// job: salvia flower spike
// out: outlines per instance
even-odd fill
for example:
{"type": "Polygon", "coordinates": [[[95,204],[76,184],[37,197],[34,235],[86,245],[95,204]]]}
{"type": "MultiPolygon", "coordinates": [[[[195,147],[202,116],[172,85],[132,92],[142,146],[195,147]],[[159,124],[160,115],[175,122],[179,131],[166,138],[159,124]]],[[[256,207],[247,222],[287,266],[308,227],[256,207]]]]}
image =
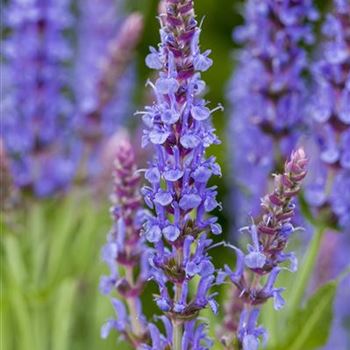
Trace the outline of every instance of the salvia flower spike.
{"type": "Polygon", "coordinates": [[[323,34],[326,39],[322,47],[322,58],[314,64],[313,69],[315,88],[309,111],[314,122],[313,127],[318,150],[319,158],[310,172],[310,183],[306,191],[306,197],[311,206],[322,208],[328,208],[341,228],[349,230],[350,224],[350,15],[350,2],[345,0],[334,0],[334,10],[327,17],[323,27],[323,34]]]}
{"type": "Polygon", "coordinates": [[[210,289],[214,281],[214,267],[206,251],[212,242],[208,237],[208,233],[221,234],[221,228],[216,218],[207,214],[220,205],[216,200],[216,188],[206,185],[212,175],[220,175],[220,168],[213,157],[206,157],[206,150],[210,145],[219,143],[210,120],[212,114],[216,109],[210,110],[202,96],[206,86],[200,74],[212,65],[212,61],[209,57],[210,51],[201,52],[199,45],[200,29],[195,18],[193,0],[166,0],[162,7],[167,12],[160,15],[161,31],[160,29],[161,42],[158,49],[152,47],[146,59],[146,63],[149,67],[158,71],[157,81],[148,83],[154,91],[156,101],[142,112],[142,118],[146,126],[142,142],[144,146],[152,144],[156,153],[145,174],[145,178],[149,184],[142,189],[145,201],[153,213],[148,215],[145,225],[145,237],[156,248],[150,261],[153,268],[152,275],[159,287],[159,293],[156,297],[156,302],[171,326],[165,337],[153,327],[153,343],[162,348],[169,346],[174,350],[205,349],[210,346],[210,342],[205,335],[206,327],[198,318],[198,313],[208,305],[215,311],[217,307],[210,289]],[[189,286],[196,276],[199,280],[197,291],[193,297],[189,293],[189,286]]]}
{"type": "Polygon", "coordinates": [[[259,211],[259,199],[268,189],[268,173],[279,171],[283,168],[283,161],[296,146],[305,124],[305,112],[302,107],[307,94],[307,90],[302,75],[307,65],[307,55],[304,46],[311,43],[313,39],[310,23],[318,17],[311,0],[294,1],[290,0],[282,1],[266,0],[247,0],[244,13],[245,23],[234,32],[235,41],[244,45],[237,55],[238,66],[233,75],[228,96],[232,104],[233,112],[229,134],[232,139],[233,169],[237,186],[234,199],[237,210],[236,220],[239,226],[246,222],[247,213],[255,216],[259,211]]]}
{"type": "Polygon", "coordinates": [[[64,65],[70,61],[72,52],[63,32],[72,26],[72,17],[69,11],[70,1],[25,1],[15,0],[10,2],[5,10],[5,23],[10,29],[10,34],[4,44],[4,53],[5,61],[2,72],[2,78],[4,72],[4,92],[10,96],[4,104],[2,131],[5,145],[10,162],[11,171],[16,186],[25,190],[29,190],[39,197],[48,196],[65,189],[70,183],[75,171],[75,165],[71,157],[71,137],[70,133],[72,109],[71,102],[64,94],[64,90],[71,90],[64,65]]]}
{"type": "Polygon", "coordinates": [[[102,337],[107,337],[111,329],[117,329],[135,348],[139,348],[146,339],[148,333],[145,318],[143,314],[140,299],[140,295],[149,276],[149,267],[148,263],[149,253],[144,241],[140,234],[144,212],[142,208],[142,200],[140,194],[140,175],[137,170],[135,154],[128,138],[124,137],[117,148],[114,169],[114,189],[112,195],[112,203],[111,213],[113,220],[113,226],[108,236],[108,240],[102,251],[102,257],[110,269],[110,275],[101,277],[100,289],[103,294],[109,294],[115,289],[118,294],[118,299],[113,298],[112,303],[117,315],[117,319],[111,319],[102,327],[102,337]]]}
{"type": "Polygon", "coordinates": [[[78,78],[77,91],[79,101],[78,130],[86,144],[93,146],[99,146],[105,137],[111,135],[111,131],[115,130],[116,123],[122,123],[122,119],[129,107],[130,103],[131,88],[133,84],[133,73],[130,67],[135,49],[140,39],[143,28],[143,16],[138,13],[132,13],[121,22],[118,26],[114,14],[121,11],[123,0],[117,7],[115,1],[88,0],[83,9],[83,20],[80,39],[80,52],[82,64],[77,69],[78,78]]]}
{"type": "Polygon", "coordinates": [[[235,287],[236,293],[235,295],[236,301],[232,300],[232,305],[227,308],[226,313],[235,310],[242,310],[239,319],[236,313],[226,314],[224,326],[227,328],[222,331],[226,336],[222,341],[227,345],[235,339],[243,350],[257,350],[261,339],[266,338],[266,333],[264,329],[257,325],[257,321],[261,305],[270,298],[274,298],[274,306],[276,310],[281,309],[285,303],[281,294],[285,288],[278,288],[273,285],[282,269],[286,268],[293,272],[297,271],[297,260],[294,253],[285,251],[290,236],[297,230],[292,223],[295,206],[293,202],[301,188],[301,184],[306,175],[307,159],[302,148],[292,153],[290,160],[285,163],[283,173],[274,175],[274,191],[262,198],[261,205],[262,212],[260,218],[250,226],[241,230],[247,233],[250,239],[246,253],[233,246],[237,256],[236,271],[231,271],[228,265],[219,275],[221,281],[227,275],[235,287]],[[266,276],[264,284],[260,281],[263,276],[266,276]],[[227,336],[231,333],[231,337],[227,336]]]}

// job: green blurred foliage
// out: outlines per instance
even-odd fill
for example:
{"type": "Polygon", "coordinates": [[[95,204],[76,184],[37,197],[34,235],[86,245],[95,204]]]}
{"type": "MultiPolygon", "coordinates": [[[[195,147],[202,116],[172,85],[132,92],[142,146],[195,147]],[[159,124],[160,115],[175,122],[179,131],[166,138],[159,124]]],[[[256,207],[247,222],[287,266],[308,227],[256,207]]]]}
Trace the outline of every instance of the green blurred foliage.
{"type": "Polygon", "coordinates": [[[3,327],[2,344],[6,350],[16,349],[21,350],[33,349],[38,350],[94,349],[113,348],[113,336],[107,341],[101,340],[99,336],[100,326],[112,312],[108,299],[101,296],[98,291],[98,280],[104,269],[99,257],[100,248],[104,241],[110,224],[107,206],[93,200],[91,196],[80,193],[72,193],[66,198],[54,199],[43,201],[27,201],[24,211],[18,212],[10,218],[14,221],[1,228],[1,270],[3,286],[1,299],[3,327]]]}

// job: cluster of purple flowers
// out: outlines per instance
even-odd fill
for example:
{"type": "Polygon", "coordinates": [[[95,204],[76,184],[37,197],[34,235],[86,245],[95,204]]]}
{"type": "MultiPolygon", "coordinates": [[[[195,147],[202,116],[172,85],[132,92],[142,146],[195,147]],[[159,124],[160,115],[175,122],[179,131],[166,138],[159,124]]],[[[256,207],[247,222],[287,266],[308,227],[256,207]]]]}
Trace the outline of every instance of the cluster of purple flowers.
{"type": "Polygon", "coordinates": [[[168,345],[174,349],[207,349],[210,344],[205,335],[205,325],[198,320],[198,313],[209,304],[216,313],[217,306],[210,289],[214,281],[213,274],[215,270],[207,251],[212,242],[207,233],[220,234],[222,230],[215,217],[206,215],[219,206],[216,197],[217,192],[215,187],[208,187],[207,183],[212,175],[221,175],[220,168],[213,157],[205,157],[206,149],[212,144],[218,143],[210,118],[214,110],[210,110],[201,95],[206,86],[199,73],[205,71],[212,65],[212,61],[208,56],[210,51],[201,52],[199,46],[200,29],[195,18],[192,0],[174,1],[169,0],[165,2],[165,13],[160,15],[162,27],[160,31],[161,41],[158,49],[152,48],[146,59],[148,67],[160,71],[156,83],[148,82],[155,92],[156,102],[141,112],[146,128],[143,137],[143,145],[152,144],[156,155],[150,163],[144,176],[150,185],[143,187],[142,191],[146,204],[154,212],[147,215],[144,237],[154,246],[154,253],[150,260],[152,268],[152,277],[159,285],[159,294],[156,298],[157,304],[171,322],[172,328],[165,337],[157,333],[153,338],[153,348],[165,349],[168,345]],[[195,277],[199,278],[196,295],[191,297],[189,293],[190,284],[194,282],[195,277]]]}
{"type": "Polygon", "coordinates": [[[102,167],[100,157],[105,140],[115,132],[130,108],[132,99],[133,71],[130,63],[142,32],[143,24],[141,15],[134,13],[122,21],[122,1],[117,2],[110,0],[99,1],[93,0],[79,2],[81,10],[76,21],[72,14],[72,3],[68,0],[55,1],[33,0],[26,1],[12,0],[5,9],[5,24],[9,30],[4,41],[4,62],[1,68],[3,75],[2,114],[4,118],[1,136],[4,141],[16,187],[27,190],[39,197],[46,197],[66,189],[78,174],[79,179],[89,178],[101,173],[102,167]],[[73,65],[74,54],[67,37],[72,37],[72,23],[78,23],[79,31],[76,39],[78,44],[77,63],[73,65]],[[74,83],[69,77],[74,69],[76,73],[74,83]],[[117,89],[121,83],[123,88],[117,89]]]}
{"type": "Polygon", "coordinates": [[[313,119],[313,128],[317,146],[315,154],[319,156],[315,163],[306,194],[310,205],[332,211],[341,227],[347,228],[350,224],[350,15],[350,2],[345,0],[334,0],[334,12],[328,15],[323,27],[323,34],[327,39],[322,47],[322,57],[313,67],[313,75],[315,83],[315,89],[309,110],[310,114],[313,119]]]}
{"type": "Polygon", "coordinates": [[[19,187],[28,188],[40,196],[44,196],[66,187],[74,172],[74,164],[69,156],[69,145],[67,132],[71,121],[71,103],[64,93],[69,87],[64,66],[71,56],[71,49],[63,33],[72,23],[72,18],[69,12],[69,1],[49,1],[33,0],[27,1],[13,0],[6,9],[5,24],[10,28],[11,32],[4,44],[4,52],[6,60],[4,88],[6,97],[2,113],[4,117],[2,130],[7,154],[11,160],[11,168],[15,183],[19,187]]]}
{"type": "Polygon", "coordinates": [[[148,263],[149,251],[146,247],[143,239],[140,234],[144,212],[142,208],[142,200],[140,194],[140,175],[137,171],[135,154],[128,138],[121,140],[116,152],[114,168],[114,188],[112,198],[113,205],[111,211],[114,224],[108,236],[108,241],[102,251],[102,258],[110,268],[110,275],[101,277],[100,289],[103,294],[108,295],[114,290],[118,291],[119,299],[112,298],[112,303],[117,315],[117,319],[109,319],[102,329],[102,337],[107,337],[111,329],[117,329],[128,342],[137,348],[147,340],[146,320],[142,313],[140,295],[149,276],[149,267],[148,263]]]}
{"type": "MultiPolygon", "coordinates": [[[[218,277],[220,282],[228,276],[237,289],[231,304],[236,306],[241,313],[237,312],[226,315],[224,332],[226,336],[223,340],[228,347],[236,336],[240,347],[244,350],[257,350],[259,346],[259,338],[266,338],[266,331],[261,327],[256,325],[261,305],[270,298],[274,298],[274,306],[276,310],[282,309],[285,302],[281,295],[284,289],[273,287],[278,275],[282,269],[281,265],[286,261],[290,261],[289,271],[295,272],[297,268],[297,260],[295,254],[285,252],[288,241],[295,230],[291,222],[294,216],[295,205],[293,201],[301,189],[301,183],[306,175],[307,160],[303,148],[291,154],[291,159],[285,164],[283,174],[274,175],[274,190],[263,198],[261,203],[262,213],[258,223],[242,229],[249,234],[250,242],[247,247],[248,251],[245,255],[240,249],[233,247],[237,255],[236,270],[232,271],[227,265],[218,277]],[[267,276],[265,284],[261,284],[262,276],[267,276]],[[239,320],[231,319],[239,317],[239,320]]],[[[227,311],[232,312],[232,308],[227,311]]]]}
{"type": "Polygon", "coordinates": [[[235,194],[235,207],[240,208],[237,212],[237,224],[244,223],[247,213],[256,216],[259,211],[259,200],[267,190],[268,186],[267,180],[270,173],[283,168],[283,161],[295,147],[299,136],[304,124],[304,115],[302,107],[305,97],[305,84],[302,78],[302,74],[307,64],[307,56],[301,44],[309,44],[314,40],[309,22],[315,20],[318,16],[310,0],[296,1],[250,0],[246,2],[245,13],[245,24],[237,29],[234,34],[236,41],[245,45],[238,55],[238,67],[234,74],[230,87],[229,98],[234,109],[231,121],[230,135],[232,135],[233,170],[238,189],[235,194]]]}

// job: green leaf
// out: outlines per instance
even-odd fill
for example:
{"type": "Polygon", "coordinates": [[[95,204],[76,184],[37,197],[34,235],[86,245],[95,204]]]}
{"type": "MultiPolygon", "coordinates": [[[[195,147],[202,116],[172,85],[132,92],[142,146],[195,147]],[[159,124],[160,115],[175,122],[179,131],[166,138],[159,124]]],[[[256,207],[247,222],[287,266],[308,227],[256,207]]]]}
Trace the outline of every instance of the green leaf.
{"type": "Polygon", "coordinates": [[[50,311],[48,308],[46,303],[34,303],[32,298],[30,300],[32,303],[31,312],[31,316],[30,316],[33,329],[33,333],[32,338],[33,347],[36,350],[44,350],[48,349],[49,345],[49,327],[50,321],[49,319],[50,311]]]}
{"type": "Polygon", "coordinates": [[[52,350],[64,350],[71,349],[70,342],[70,332],[73,319],[75,314],[74,309],[74,303],[76,291],[76,283],[72,280],[68,280],[63,282],[59,288],[57,294],[55,298],[55,306],[53,315],[52,340],[52,350]]]}
{"type": "Polygon", "coordinates": [[[15,327],[12,331],[12,335],[16,333],[16,337],[14,340],[16,343],[16,349],[21,350],[27,350],[29,345],[29,344],[33,344],[33,337],[32,324],[30,314],[27,303],[24,296],[18,288],[17,290],[17,286],[11,285],[11,293],[9,293],[10,305],[10,311],[14,320],[15,327]]]}
{"type": "Polygon", "coordinates": [[[13,326],[13,317],[8,300],[3,300],[5,299],[3,295],[1,295],[0,309],[1,331],[1,338],[0,336],[1,342],[1,349],[12,349],[14,348],[13,344],[13,340],[12,331],[14,327],[13,326]]]}
{"type": "Polygon", "coordinates": [[[4,237],[5,252],[7,263],[7,267],[8,273],[12,280],[18,285],[22,285],[27,278],[27,274],[23,258],[18,239],[11,235],[4,237]]]}
{"type": "Polygon", "coordinates": [[[318,348],[324,345],[328,338],[332,323],[333,315],[333,303],[338,282],[334,281],[331,281],[318,289],[309,299],[304,309],[297,311],[288,325],[289,333],[288,340],[284,346],[277,348],[281,350],[310,350],[318,348]]]}
{"type": "Polygon", "coordinates": [[[48,276],[50,281],[54,281],[58,279],[58,274],[63,263],[66,261],[65,256],[66,251],[69,242],[73,237],[77,222],[79,218],[79,210],[77,200],[73,193],[70,196],[66,198],[64,202],[60,203],[60,207],[55,217],[56,220],[51,233],[50,252],[48,264],[48,276]]]}
{"type": "Polygon", "coordinates": [[[97,255],[100,249],[101,249],[102,243],[100,245],[101,238],[105,238],[105,234],[104,232],[100,238],[97,235],[101,228],[101,216],[96,214],[96,213],[92,206],[88,202],[85,206],[83,213],[83,219],[76,232],[75,237],[74,245],[72,247],[72,259],[75,263],[76,268],[79,270],[80,274],[85,273],[91,263],[91,259],[97,259],[97,255]],[[93,242],[96,244],[91,244],[93,242]]]}
{"type": "Polygon", "coordinates": [[[45,202],[33,202],[28,215],[28,231],[27,231],[30,236],[30,246],[32,267],[33,279],[35,283],[39,282],[43,274],[43,269],[45,265],[45,261],[47,248],[46,241],[47,243],[47,238],[45,235],[45,202]]]}
{"type": "Polygon", "coordinates": [[[316,228],[315,232],[310,243],[303,260],[299,265],[299,269],[296,273],[295,283],[294,283],[292,291],[290,295],[290,299],[287,305],[287,310],[289,315],[289,319],[293,317],[293,312],[301,307],[301,303],[307,289],[309,281],[316,263],[317,258],[324,233],[326,228],[322,226],[323,227],[316,228]]]}
{"type": "Polygon", "coordinates": [[[308,203],[307,202],[304,196],[304,193],[302,193],[298,196],[300,209],[303,216],[305,218],[315,227],[316,221],[308,203]]]}

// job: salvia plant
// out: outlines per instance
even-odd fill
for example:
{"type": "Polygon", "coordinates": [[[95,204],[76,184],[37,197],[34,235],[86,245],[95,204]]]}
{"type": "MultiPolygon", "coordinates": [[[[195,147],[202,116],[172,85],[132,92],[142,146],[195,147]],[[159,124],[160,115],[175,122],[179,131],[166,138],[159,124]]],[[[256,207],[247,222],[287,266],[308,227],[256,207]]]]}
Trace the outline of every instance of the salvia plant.
{"type": "Polygon", "coordinates": [[[135,48],[139,41],[143,28],[143,20],[141,14],[135,13],[127,16],[123,13],[123,1],[82,1],[77,3],[82,6],[78,19],[73,15],[71,9],[72,3],[68,0],[58,2],[37,0],[25,1],[11,1],[5,11],[5,27],[9,32],[4,41],[2,70],[3,80],[2,109],[3,119],[2,137],[11,160],[10,164],[16,186],[39,197],[47,197],[67,190],[74,181],[97,175],[102,172],[100,159],[106,139],[116,131],[116,126],[123,124],[122,115],[126,114],[132,104],[132,89],[134,78],[132,64],[135,48]],[[68,38],[73,37],[78,45],[77,51],[72,47],[73,41],[68,38]],[[76,24],[79,30],[74,38],[72,28],[76,24]],[[76,55],[78,62],[75,66],[73,61],[76,55]],[[118,13],[119,21],[115,20],[118,13]]]}
{"type": "Polygon", "coordinates": [[[127,137],[119,143],[116,153],[114,168],[114,187],[111,199],[113,203],[111,210],[113,221],[113,226],[108,236],[108,242],[103,248],[102,257],[110,269],[110,275],[102,278],[100,284],[100,289],[103,294],[109,294],[114,288],[123,300],[111,299],[117,315],[117,319],[110,319],[102,329],[102,337],[106,337],[111,329],[118,329],[130,343],[136,347],[143,342],[146,335],[146,329],[145,318],[142,314],[140,295],[149,276],[149,267],[148,262],[149,252],[141,235],[142,220],[144,213],[140,191],[140,174],[136,172],[137,168],[134,149],[127,137]]]}
{"type": "Polygon", "coordinates": [[[306,195],[310,205],[328,212],[329,220],[334,223],[338,221],[343,228],[348,231],[350,219],[350,107],[350,3],[346,1],[334,1],[332,13],[328,14],[322,29],[325,38],[322,44],[321,58],[313,64],[314,90],[309,109],[310,115],[313,119],[314,136],[320,157],[315,159],[311,182],[307,189],[306,195]]]}
{"type": "Polygon", "coordinates": [[[114,133],[117,125],[123,124],[124,115],[130,113],[132,89],[134,84],[134,69],[130,65],[143,28],[142,15],[134,13],[125,18],[122,11],[124,1],[103,0],[79,1],[82,19],[80,22],[78,55],[80,64],[76,68],[76,91],[78,108],[76,122],[76,128],[83,141],[83,159],[87,160],[87,172],[95,176],[99,170],[96,164],[104,139],[114,133]]]}
{"type": "Polygon", "coordinates": [[[192,1],[185,1],[166,1],[166,13],[161,14],[161,42],[158,49],[152,48],[146,59],[147,66],[159,71],[157,80],[148,84],[153,88],[156,100],[152,106],[147,107],[141,114],[146,127],[142,140],[143,145],[152,144],[155,151],[155,157],[150,161],[145,177],[149,185],[143,187],[142,191],[146,204],[153,212],[146,216],[144,237],[155,247],[150,262],[152,269],[152,277],[159,286],[159,294],[156,298],[156,303],[167,319],[167,333],[164,337],[153,327],[151,333],[153,348],[195,349],[209,344],[205,334],[205,324],[198,318],[199,312],[209,304],[215,312],[217,307],[210,289],[214,281],[214,267],[207,252],[212,242],[208,234],[221,234],[221,228],[215,216],[207,217],[206,213],[215,209],[219,204],[216,200],[216,188],[206,185],[212,175],[220,175],[220,168],[213,157],[206,157],[206,150],[212,143],[219,143],[210,120],[211,115],[216,109],[210,110],[202,96],[206,85],[199,74],[212,66],[212,61],[208,56],[210,51],[201,52],[199,47],[200,29],[196,21],[192,1]],[[199,277],[196,295],[192,297],[190,293],[190,284],[199,277]]]}
{"type": "Polygon", "coordinates": [[[72,50],[63,34],[64,30],[72,26],[73,19],[68,9],[70,2],[36,1],[12,1],[6,10],[5,24],[11,29],[11,33],[4,44],[4,55],[8,63],[6,70],[4,87],[9,90],[4,109],[4,117],[2,130],[7,152],[12,160],[11,165],[14,181],[18,187],[31,190],[39,196],[46,196],[68,185],[74,173],[74,164],[69,156],[70,152],[68,138],[72,123],[69,115],[72,111],[70,101],[63,91],[70,88],[64,65],[71,57],[72,50]]]}
{"type": "Polygon", "coordinates": [[[262,214],[259,219],[251,225],[242,229],[247,232],[250,238],[248,246],[248,251],[245,255],[243,251],[233,246],[237,255],[236,270],[232,271],[227,267],[219,273],[219,280],[223,279],[227,275],[237,289],[237,293],[231,301],[235,306],[227,310],[225,336],[224,342],[231,348],[229,342],[232,342],[231,336],[241,349],[248,350],[254,350],[259,348],[259,338],[266,339],[266,332],[262,326],[256,326],[261,306],[270,298],[274,298],[274,306],[276,310],[282,309],[285,302],[281,295],[284,289],[275,287],[274,285],[285,261],[290,261],[289,270],[293,272],[297,271],[297,261],[294,253],[285,251],[289,238],[296,230],[292,223],[295,205],[293,200],[301,189],[301,183],[306,175],[307,160],[303,148],[291,154],[291,159],[285,164],[283,173],[274,176],[274,190],[261,199],[262,214]],[[233,318],[238,318],[238,321],[233,318]]]}
{"type": "Polygon", "coordinates": [[[230,2],[220,4],[190,0],[135,1],[111,0],[8,0],[4,6],[1,59],[1,133],[0,144],[1,222],[0,269],[5,288],[1,288],[2,345],[9,350],[127,349],[148,350],[325,350],[350,348],[349,328],[350,274],[349,252],[350,193],[350,0],[328,0],[321,4],[311,0],[247,0],[238,8],[242,23],[233,30],[234,41],[241,47],[231,60],[228,50],[233,44],[227,29],[236,25],[230,2]],[[214,105],[203,96],[214,98],[227,86],[221,79],[227,62],[236,63],[228,87],[226,120],[222,105],[214,105]],[[152,40],[151,20],[143,17],[158,12],[160,42],[145,52],[140,42],[152,40]],[[228,48],[210,71],[214,55],[225,41],[228,48]],[[223,145],[228,151],[226,163],[219,164],[223,145]],[[110,196],[109,220],[105,201],[107,192],[110,196]],[[202,50],[201,42],[216,50],[202,50]],[[208,17],[205,21],[197,16],[195,10],[208,17]],[[147,79],[146,89],[136,83],[147,79]]]}
{"type": "Polygon", "coordinates": [[[306,86],[302,75],[308,63],[305,45],[313,43],[313,34],[311,24],[318,15],[311,1],[270,1],[250,0],[245,3],[244,14],[244,25],[235,30],[234,38],[237,43],[243,44],[243,48],[237,53],[237,60],[238,68],[234,73],[229,91],[228,97],[232,104],[232,117],[230,133],[234,136],[232,147],[233,168],[237,185],[237,189],[234,195],[234,202],[241,210],[237,211],[237,223],[244,223],[248,212],[255,216],[259,211],[259,199],[266,191],[268,187],[268,174],[282,168],[283,161],[297,144],[299,138],[304,127],[306,117],[303,110],[306,94],[306,86]]]}

